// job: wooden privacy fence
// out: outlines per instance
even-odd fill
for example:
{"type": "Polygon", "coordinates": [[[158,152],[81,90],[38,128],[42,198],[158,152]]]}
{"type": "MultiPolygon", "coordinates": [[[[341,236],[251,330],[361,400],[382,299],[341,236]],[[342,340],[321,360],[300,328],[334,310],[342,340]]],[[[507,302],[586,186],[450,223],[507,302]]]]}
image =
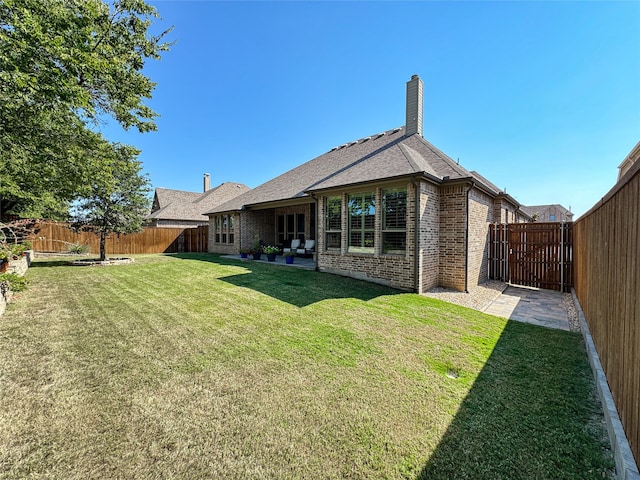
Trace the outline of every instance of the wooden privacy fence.
{"type": "Polygon", "coordinates": [[[575,222],[575,267],[576,277],[575,290],[590,330],[620,417],[636,461],[640,466],[640,161],[636,163],[612,190],[588,212],[575,222]]]}
{"type": "MultiPolygon", "coordinates": [[[[118,254],[141,254],[164,253],[193,252],[206,252],[208,247],[208,226],[192,228],[147,228],[138,234],[114,235],[108,238],[106,244],[107,255],[118,254]]],[[[87,232],[77,233],[73,232],[66,223],[48,222],[39,222],[35,236],[30,239],[33,245],[34,250],[40,252],[61,252],[68,251],[72,245],[87,245],[92,253],[99,253],[99,237],[95,234],[87,232]]]]}
{"type": "Polygon", "coordinates": [[[519,285],[568,292],[573,284],[573,270],[572,223],[532,223],[494,224],[490,225],[488,255],[489,275],[491,279],[504,281],[519,285]]]}

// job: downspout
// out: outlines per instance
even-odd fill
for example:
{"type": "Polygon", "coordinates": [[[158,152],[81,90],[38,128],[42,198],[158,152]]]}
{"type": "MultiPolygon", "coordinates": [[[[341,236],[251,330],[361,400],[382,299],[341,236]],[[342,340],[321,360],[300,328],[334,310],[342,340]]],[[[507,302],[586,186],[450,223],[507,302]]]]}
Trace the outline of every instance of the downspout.
{"type": "Polygon", "coordinates": [[[311,197],[314,199],[315,203],[315,233],[316,249],[315,247],[316,254],[315,271],[319,271],[318,263],[319,257],[319,226],[320,222],[319,215],[319,200],[314,193],[310,193],[311,197]]]}
{"type": "Polygon", "coordinates": [[[414,219],[415,223],[414,230],[414,290],[419,294],[419,271],[419,261],[420,257],[419,240],[420,212],[420,191],[419,184],[414,176],[411,178],[413,186],[414,184],[415,194],[415,208],[414,219]]]}
{"type": "Polygon", "coordinates": [[[470,205],[469,207],[470,192],[475,185],[475,182],[472,180],[470,185],[466,193],[466,217],[465,240],[465,288],[464,292],[469,294],[468,285],[468,275],[469,253],[469,219],[470,205]]]}

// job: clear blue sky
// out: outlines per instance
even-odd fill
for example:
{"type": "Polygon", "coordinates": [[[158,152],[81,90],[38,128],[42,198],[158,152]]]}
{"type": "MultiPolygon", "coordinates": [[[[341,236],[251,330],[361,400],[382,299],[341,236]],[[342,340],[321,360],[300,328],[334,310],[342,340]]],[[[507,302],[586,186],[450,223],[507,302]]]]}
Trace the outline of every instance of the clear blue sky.
{"type": "Polygon", "coordinates": [[[109,139],[137,145],[153,186],[201,192],[203,172],[211,173],[213,186],[226,181],[242,182],[252,188],[338,145],[404,124],[405,84],[416,73],[424,80],[424,137],[470,170],[476,170],[526,205],[560,203],[581,216],[615,184],[618,165],[640,139],[640,2],[261,2],[153,1],[163,19],[153,29],[175,26],[169,38],[177,42],[161,61],[150,61],[144,70],[158,85],[149,103],[160,115],[157,132],[138,135],[106,124],[103,131],[109,139]]]}

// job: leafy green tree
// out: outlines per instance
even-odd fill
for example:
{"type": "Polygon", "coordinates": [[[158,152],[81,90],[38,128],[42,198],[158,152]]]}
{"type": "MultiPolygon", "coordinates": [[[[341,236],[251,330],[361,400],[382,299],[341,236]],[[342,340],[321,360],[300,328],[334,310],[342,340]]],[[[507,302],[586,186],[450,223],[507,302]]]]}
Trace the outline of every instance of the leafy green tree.
{"type": "Polygon", "coordinates": [[[90,188],[90,192],[79,199],[71,209],[73,220],[72,227],[79,231],[91,231],[100,236],[100,260],[104,261],[106,257],[106,240],[110,235],[134,233],[142,230],[145,217],[149,213],[150,201],[149,194],[151,190],[149,179],[146,175],[141,174],[141,164],[137,159],[139,151],[132,147],[118,144],[105,144],[101,152],[95,152],[103,156],[100,162],[100,168],[104,170],[101,175],[96,174],[90,188]]]}
{"type": "Polygon", "coordinates": [[[154,19],[159,18],[156,9],[141,0],[0,0],[0,156],[0,204],[5,212],[60,216],[74,197],[89,185],[88,173],[96,170],[94,163],[102,157],[93,155],[94,150],[102,148],[103,138],[91,130],[105,117],[113,117],[125,130],[134,127],[143,132],[155,130],[157,114],[143,102],[151,97],[155,84],[141,72],[147,59],[158,59],[171,45],[163,41],[168,31],[153,36],[149,31],[154,19]]]}
{"type": "Polygon", "coordinates": [[[50,134],[34,139],[28,145],[9,142],[2,152],[3,160],[0,164],[0,195],[2,199],[2,211],[6,213],[14,213],[33,218],[44,217],[55,219],[62,219],[66,217],[70,199],[85,191],[89,184],[89,175],[92,170],[91,163],[95,162],[93,152],[106,142],[104,138],[86,128],[75,119],[71,118],[63,131],[52,122],[50,134]]]}

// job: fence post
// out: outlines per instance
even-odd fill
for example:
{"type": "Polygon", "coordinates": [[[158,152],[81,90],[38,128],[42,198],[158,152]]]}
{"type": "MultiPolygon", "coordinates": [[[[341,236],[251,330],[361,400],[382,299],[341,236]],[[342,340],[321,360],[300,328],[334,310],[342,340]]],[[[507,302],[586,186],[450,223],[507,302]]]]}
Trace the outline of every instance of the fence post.
{"type": "Polygon", "coordinates": [[[565,222],[563,221],[560,225],[560,270],[561,268],[560,275],[560,291],[564,294],[564,240],[565,222]]]}
{"type": "Polygon", "coordinates": [[[498,262],[498,256],[497,222],[490,225],[491,239],[490,252],[491,250],[491,280],[498,280],[498,268],[497,270],[498,262]]]}
{"type": "Polygon", "coordinates": [[[506,222],[503,226],[503,256],[502,277],[502,281],[509,282],[509,249],[508,228],[506,222]]]}

